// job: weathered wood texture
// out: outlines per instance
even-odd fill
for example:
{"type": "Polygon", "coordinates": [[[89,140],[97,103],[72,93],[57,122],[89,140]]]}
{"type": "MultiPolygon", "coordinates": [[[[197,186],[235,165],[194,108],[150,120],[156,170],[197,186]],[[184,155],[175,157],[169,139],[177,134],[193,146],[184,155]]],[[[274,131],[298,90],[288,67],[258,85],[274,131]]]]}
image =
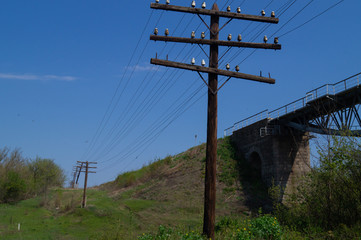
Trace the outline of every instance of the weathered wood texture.
{"type": "Polygon", "coordinates": [[[281,50],[281,45],[279,44],[256,43],[245,42],[227,41],[220,40],[206,39],[191,38],[175,37],[165,36],[151,35],[149,40],[158,41],[173,42],[186,43],[197,44],[214,45],[223,46],[234,47],[253,48],[262,49],[266,49],[281,50]]]}
{"type": "MultiPolygon", "coordinates": [[[[213,94],[218,90],[218,73],[208,72],[208,83],[209,87],[208,92],[208,100],[207,123],[207,136],[206,151],[205,184],[204,211],[203,233],[207,236],[208,239],[214,239],[215,221],[216,193],[216,171],[217,149],[217,112],[218,110],[217,93],[213,94]]],[[[212,15],[210,29],[211,27],[210,40],[219,40],[219,16],[212,15]]],[[[210,45],[209,65],[211,69],[218,69],[218,45],[210,45]]],[[[219,10],[216,2],[211,9],[217,11],[219,10]]]]}
{"type": "Polygon", "coordinates": [[[84,184],[83,196],[82,203],[82,208],[85,208],[86,204],[86,191],[87,187],[88,171],[88,164],[90,163],[86,162],[85,161],[86,166],[85,166],[86,168],[84,184]]]}
{"type": "Polygon", "coordinates": [[[256,81],[266,83],[273,84],[275,83],[275,79],[271,78],[261,77],[259,76],[236,72],[213,68],[194,65],[182,63],[174,62],[166,60],[156,59],[152,58],[151,60],[151,64],[160,65],[168,67],[178,68],[182,69],[195,71],[220,75],[237,78],[248,80],[256,81]]]}

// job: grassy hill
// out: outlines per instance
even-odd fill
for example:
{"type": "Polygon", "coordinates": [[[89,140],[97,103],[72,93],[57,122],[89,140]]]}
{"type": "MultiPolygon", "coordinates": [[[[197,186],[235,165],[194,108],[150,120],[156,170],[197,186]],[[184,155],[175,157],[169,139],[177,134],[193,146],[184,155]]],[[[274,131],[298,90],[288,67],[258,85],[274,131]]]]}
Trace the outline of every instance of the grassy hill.
{"type": "MultiPolygon", "coordinates": [[[[160,225],[174,227],[180,231],[200,231],[203,215],[203,207],[205,156],[205,145],[203,144],[180,154],[152,162],[138,171],[128,172],[120,175],[113,181],[88,190],[87,208],[80,208],[82,190],[68,189],[54,189],[45,196],[41,196],[23,201],[13,205],[0,204],[0,238],[9,239],[135,239],[145,233],[157,231],[160,225]],[[17,229],[20,222],[20,230],[17,229]]],[[[236,158],[235,153],[228,139],[220,139],[218,153],[217,206],[217,221],[222,220],[226,216],[246,217],[257,211],[262,205],[266,210],[270,205],[267,199],[266,189],[246,163],[236,158]]]]}

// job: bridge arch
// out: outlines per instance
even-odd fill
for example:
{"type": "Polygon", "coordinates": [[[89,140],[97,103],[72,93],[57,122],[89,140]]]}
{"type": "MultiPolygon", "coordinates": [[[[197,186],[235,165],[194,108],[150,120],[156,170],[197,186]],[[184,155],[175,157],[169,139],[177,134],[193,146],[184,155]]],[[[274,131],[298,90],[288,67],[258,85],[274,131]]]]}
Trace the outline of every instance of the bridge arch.
{"type": "Polygon", "coordinates": [[[251,148],[248,152],[246,159],[250,165],[252,170],[252,175],[253,177],[261,179],[262,178],[263,164],[263,158],[260,149],[254,148],[256,147],[251,147],[251,148]]]}

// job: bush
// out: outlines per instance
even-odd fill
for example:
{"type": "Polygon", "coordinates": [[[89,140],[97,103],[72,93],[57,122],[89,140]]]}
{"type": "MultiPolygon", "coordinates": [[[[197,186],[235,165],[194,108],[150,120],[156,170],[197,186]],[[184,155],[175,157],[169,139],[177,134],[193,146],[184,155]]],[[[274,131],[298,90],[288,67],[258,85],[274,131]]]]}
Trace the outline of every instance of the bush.
{"type": "Polygon", "coordinates": [[[249,227],[249,230],[254,237],[262,239],[281,239],[281,229],[280,225],[277,220],[277,218],[270,215],[265,215],[251,220],[249,227]]]}
{"type": "Polygon", "coordinates": [[[127,172],[117,176],[115,181],[118,187],[122,188],[124,187],[128,187],[132,185],[137,181],[136,172],[127,172]]]}
{"type": "Polygon", "coordinates": [[[53,160],[49,159],[36,158],[35,160],[30,162],[29,165],[30,172],[32,173],[34,190],[37,193],[45,193],[48,189],[50,187],[59,187],[63,186],[65,180],[65,176],[62,169],[58,166],[55,164],[53,160]]]}
{"type": "Polygon", "coordinates": [[[26,191],[26,184],[24,180],[22,179],[18,173],[13,171],[9,171],[8,173],[7,171],[6,179],[2,185],[2,193],[3,193],[2,197],[2,201],[6,202],[7,203],[15,202],[19,200],[25,195],[26,191]]]}
{"type": "Polygon", "coordinates": [[[40,193],[45,193],[49,187],[53,187],[55,186],[60,187],[64,184],[65,176],[62,169],[55,164],[53,160],[37,158],[34,160],[24,158],[21,153],[20,150],[16,149],[11,152],[8,148],[0,149],[0,202],[15,202],[40,193]]]}
{"type": "Polygon", "coordinates": [[[219,144],[217,149],[218,163],[218,172],[217,176],[220,182],[225,183],[227,187],[234,185],[238,179],[239,175],[238,171],[238,167],[235,155],[235,150],[232,145],[229,137],[225,137],[219,144]]]}
{"type": "Polygon", "coordinates": [[[139,235],[138,240],[166,240],[171,239],[190,240],[203,240],[206,238],[200,234],[194,231],[186,232],[174,230],[175,229],[165,227],[161,225],[160,225],[157,233],[156,234],[144,233],[140,237],[139,235]]]}
{"type": "Polygon", "coordinates": [[[323,150],[319,149],[319,153],[320,157],[319,166],[314,168],[303,180],[299,185],[298,191],[289,199],[286,207],[280,204],[276,205],[276,213],[284,223],[291,227],[294,227],[302,231],[314,232],[336,230],[342,225],[350,227],[360,224],[361,214],[361,151],[358,139],[347,136],[343,137],[333,137],[327,148],[323,150]]]}

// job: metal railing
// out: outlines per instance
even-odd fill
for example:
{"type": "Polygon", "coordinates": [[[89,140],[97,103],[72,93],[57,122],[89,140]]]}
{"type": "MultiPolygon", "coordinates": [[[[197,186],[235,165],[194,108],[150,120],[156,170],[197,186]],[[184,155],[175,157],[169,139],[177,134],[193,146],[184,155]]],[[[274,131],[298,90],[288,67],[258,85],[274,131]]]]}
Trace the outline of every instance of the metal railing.
{"type": "Polygon", "coordinates": [[[224,136],[229,136],[233,134],[233,132],[240,129],[250,125],[261,120],[268,118],[268,109],[265,110],[251,116],[240,121],[235,123],[232,127],[227,128],[224,132],[224,136]]]}
{"type": "Polygon", "coordinates": [[[286,105],[274,110],[270,112],[269,112],[268,116],[270,119],[274,119],[296,111],[306,106],[306,97],[304,97],[286,105]]]}
{"type": "Polygon", "coordinates": [[[238,130],[261,120],[266,119],[276,119],[281,117],[285,115],[299,110],[304,107],[310,102],[319,98],[330,95],[335,95],[352,88],[360,86],[360,78],[361,72],[350,77],[338,82],[334,84],[326,84],[320,87],[306,93],[306,96],[286,105],[285,105],[270,112],[268,112],[268,109],[235,123],[232,127],[228,128],[224,131],[224,136],[228,136],[232,135],[234,131],[238,130]]]}
{"type": "Polygon", "coordinates": [[[357,74],[352,76],[336,83],[334,84],[326,84],[307,93],[306,96],[312,96],[312,99],[307,102],[327,95],[334,95],[342,92],[349,89],[360,85],[360,79],[361,72],[357,74]]]}

